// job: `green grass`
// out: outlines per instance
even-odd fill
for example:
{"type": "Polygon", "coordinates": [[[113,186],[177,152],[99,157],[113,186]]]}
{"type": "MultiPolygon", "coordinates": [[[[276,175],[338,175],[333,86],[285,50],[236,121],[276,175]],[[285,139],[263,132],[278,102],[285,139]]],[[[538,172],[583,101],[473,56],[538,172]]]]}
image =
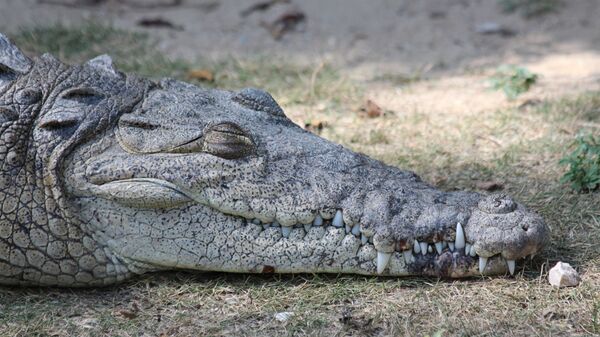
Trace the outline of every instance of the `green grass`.
{"type": "Polygon", "coordinates": [[[525,68],[513,65],[502,65],[497,70],[495,74],[489,79],[493,89],[503,91],[508,99],[513,100],[530,89],[530,87],[536,83],[538,75],[531,72],[525,68]]]}
{"type": "Polygon", "coordinates": [[[497,0],[498,4],[504,13],[509,13],[518,12],[526,18],[531,18],[539,16],[558,11],[558,10],[562,5],[562,0],[497,0]]]}
{"type": "Polygon", "coordinates": [[[384,278],[353,276],[297,275],[272,276],[176,272],[145,275],[119,286],[101,289],[0,288],[0,336],[381,336],[555,336],[588,336],[600,333],[600,193],[576,194],[559,181],[566,168],[558,164],[576,135],[582,132],[598,135],[600,91],[549,101],[529,109],[510,108],[458,115],[409,110],[369,120],[346,111],[363,84],[347,80],[333,67],[325,65],[299,66],[260,59],[186,62],[146,56],[156,52],[147,38],[137,39],[147,51],[129,55],[128,33],[106,34],[96,30],[115,31],[103,26],[90,30],[55,27],[25,31],[14,37],[32,53],[52,50],[71,62],[77,62],[103,52],[109,52],[124,69],[149,74],[161,62],[165,67],[151,75],[169,75],[184,79],[188,68],[209,68],[217,75],[214,85],[235,88],[251,85],[270,89],[286,108],[301,116],[316,114],[330,125],[321,132],[323,136],[394,165],[415,171],[426,180],[445,190],[462,189],[475,190],[477,181],[500,180],[506,191],[545,217],[552,231],[550,245],[513,278],[480,278],[458,281],[439,280],[430,278],[384,278]],[[547,270],[558,260],[569,262],[582,274],[583,282],[579,287],[558,290],[546,283],[547,270]],[[287,323],[277,322],[272,315],[283,310],[296,313],[287,323]],[[45,45],[42,41],[53,36],[59,41],[45,45]],[[98,34],[98,40],[84,39],[85,34],[98,34]],[[334,109],[314,109],[321,106],[334,109]]]}

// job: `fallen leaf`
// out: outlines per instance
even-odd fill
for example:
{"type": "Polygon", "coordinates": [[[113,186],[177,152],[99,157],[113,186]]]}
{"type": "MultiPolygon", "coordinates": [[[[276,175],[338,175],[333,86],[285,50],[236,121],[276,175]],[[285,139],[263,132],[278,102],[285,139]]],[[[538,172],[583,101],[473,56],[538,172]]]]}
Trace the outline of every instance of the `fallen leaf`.
{"type": "Polygon", "coordinates": [[[367,100],[363,106],[359,108],[359,114],[364,117],[374,118],[379,117],[383,115],[383,111],[380,106],[373,101],[369,99],[367,99],[367,100]]]}
{"type": "Polygon", "coordinates": [[[304,125],[304,129],[305,129],[318,134],[319,133],[326,127],[328,126],[326,121],[322,121],[317,119],[313,120],[310,120],[306,121],[304,125]]]}
{"type": "Polygon", "coordinates": [[[143,18],[137,22],[138,25],[143,27],[150,28],[164,28],[178,30],[183,30],[183,27],[179,25],[176,25],[171,22],[167,20],[162,18],[157,17],[155,18],[143,18]]]}
{"type": "Polygon", "coordinates": [[[278,3],[288,3],[291,1],[289,0],[268,0],[270,1],[265,1],[256,3],[252,5],[239,13],[243,17],[247,16],[257,11],[265,11],[267,10],[274,5],[278,3]]]}
{"type": "Polygon", "coordinates": [[[481,181],[476,183],[476,188],[482,190],[489,191],[493,191],[502,190],[504,187],[502,183],[497,181],[481,181]]]}
{"type": "Polygon", "coordinates": [[[120,310],[117,312],[122,316],[128,319],[133,319],[137,317],[138,315],[136,311],[132,311],[124,309],[120,310]]]}
{"type": "Polygon", "coordinates": [[[282,38],[284,34],[293,30],[297,27],[298,24],[306,20],[306,16],[305,13],[296,8],[292,8],[282,13],[277,19],[269,23],[267,22],[261,22],[261,25],[269,31],[275,40],[278,40],[282,38]]]}
{"type": "Polygon", "coordinates": [[[193,79],[201,81],[209,82],[213,82],[214,80],[214,75],[212,71],[205,69],[195,69],[188,71],[187,75],[188,79],[193,79]]]}

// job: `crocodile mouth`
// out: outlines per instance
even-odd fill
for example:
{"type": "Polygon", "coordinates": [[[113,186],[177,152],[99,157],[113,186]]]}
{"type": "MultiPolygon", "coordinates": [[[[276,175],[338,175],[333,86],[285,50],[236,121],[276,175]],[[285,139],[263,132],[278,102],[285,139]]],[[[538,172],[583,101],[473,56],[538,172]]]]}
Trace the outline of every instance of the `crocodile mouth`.
{"type": "MultiPolygon", "coordinates": [[[[352,273],[386,275],[392,276],[401,275],[420,275],[440,277],[457,278],[481,275],[515,274],[517,261],[527,256],[509,259],[501,253],[490,255],[490,252],[482,248],[482,254],[478,254],[478,247],[484,247],[485,243],[472,240],[467,235],[463,224],[456,222],[453,228],[445,228],[442,233],[424,238],[414,238],[395,243],[392,249],[382,249],[377,244],[373,230],[357,224],[349,224],[345,223],[342,209],[327,209],[316,211],[313,219],[304,219],[300,222],[283,225],[273,219],[265,221],[247,214],[235,214],[220,209],[215,205],[208,204],[197,193],[186,191],[174,184],[160,179],[146,178],[133,178],[101,183],[96,186],[100,196],[130,207],[151,209],[156,208],[170,208],[181,207],[187,204],[201,204],[221,213],[239,219],[239,224],[260,235],[276,238],[280,241],[287,241],[290,245],[296,243],[337,239],[342,246],[346,242],[353,242],[352,253],[368,263],[363,263],[352,273]]],[[[271,266],[274,271],[287,272],[271,266]]]]}

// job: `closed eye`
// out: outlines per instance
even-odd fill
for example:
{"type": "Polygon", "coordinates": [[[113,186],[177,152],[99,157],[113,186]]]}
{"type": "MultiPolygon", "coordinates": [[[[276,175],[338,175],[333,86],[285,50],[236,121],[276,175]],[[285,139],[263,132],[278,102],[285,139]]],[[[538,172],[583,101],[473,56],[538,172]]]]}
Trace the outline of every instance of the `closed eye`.
{"type": "Polygon", "coordinates": [[[87,88],[75,88],[68,90],[61,95],[60,98],[66,100],[75,101],[79,103],[91,105],[91,104],[95,104],[103,98],[105,98],[103,94],[91,88],[87,88]]]}

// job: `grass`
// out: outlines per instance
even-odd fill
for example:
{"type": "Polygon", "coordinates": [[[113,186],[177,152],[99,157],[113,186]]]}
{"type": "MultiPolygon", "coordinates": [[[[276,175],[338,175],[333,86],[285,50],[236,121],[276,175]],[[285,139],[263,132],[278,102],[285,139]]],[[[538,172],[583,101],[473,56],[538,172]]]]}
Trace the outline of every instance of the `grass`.
{"type": "MultiPolygon", "coordinates": [[[[408,110],[374,119],[361,118],[345,109],[354,105],[346,97],[360,92],[361,83],[346,81],[335,68],[319,64],[307,66],[276,64],[258,60],[229,60],[213,63],[193,63],[162,59],[168,67],[161,70],[183,79],[187,70],[196,67],[210,67],[216,74],[215,85],[237,87],[251,84],[273,90],[286,109],[296,115],[317,114],[328,122],[321,135],[391,164],[414,170],[425,179],[444,189],[476,189],[476,182],[495,179],[502,182],[506,191],[544,216],[552,230],[551,245],[534,260],[525,262],[524,269],[513,278],[486,278],[457,281],[416,278],[399,279],[353,276],[299,275],[270,276],[175,272],[142,276],[122,285],[103,289],[72,289],[0,288],[0,336],[395,336],[591,336],[600,332],[600,193],[576,194],[559,181],[566,168],[558,164],[577,134],[583,132],[598,135],[600,91],[549,101],[528,109],[510,108],[458,115],[408,110]],[[569,262],[582,274],[583,282],[578,288],[556,289],[546,283],[547,270],[558,260],[569,262]],[[294,316],[285,323],[275,320],[273,314],[284,311],[295,312],[294,316]],[[336,91],[331,88],[337,83],[342,90],[336,91]]],[[[79,30],[66,29],[62,34],[76,35],[64,41],[79,41],[85,48],[58,42],[58,46],[44,46],[41,36],[58,27],[23,32],[15,38],[21,43],[31,42],[27,51],[38,52],[54,48],[74,62],[105,51],[103,43],[110,45],[118,63],[128,70],[143,69],[152,70],[157,59],[151,57],[132,66],[126,52],[118,54],[129,46],[123,33],[97,42],[82,39],[79,30]]],[[[151,43],[143,42],[148,51],[141,54],[152,55],[151,43]]]]}
{"type": "Polygon", "coordinates": [[[503,12],[508,13],[518,12],[526,18],[531,18],[536,17],[550,13],[555,12],[562,6],[562,0],[498,0],[497,2],[503,12]]]}
{"type": "Polygon", "coordinates": [[[154,47],[154,41],[142,33],[125,31],[98,23],[92,21],[86,25],[74,27],[58,24],[47,27],[39,27],[23,30],[11,37],[14,42],[27,53],[35,55],[48,52],[67,63],[80,63],[101,54],[110,54],[118,68],[126,72],[132,72],[149,77],[171,77],[208,87],[216,87],[234,90],[246,87],[258,87],[269,91],[280,103],[288,106],[296,104],[309,105],[319,102],[331,109],[339,109],[341,105],[352,102],[360,91],[359,87],[342,76],[330,64],[322,63],[311,65],[298,65],[264,55],[258,55],[246,58],[229,57],[218,61],[200,58],[194,61],[167,58],[154,47]],[[214,82],[203,82],[189,78],[188,73],[195,69],[202,69],[214,74],[214,82]]]}
{"type": "Polygon", "coordinates": [[[536,83],[538,75],[531,72],[525,68],[513,65],[502,65],[497,70],[495,74],[489,79],[493,89],[503,91],[508,99],[513,100],[530,89],[530,87],[536,83]]]}

